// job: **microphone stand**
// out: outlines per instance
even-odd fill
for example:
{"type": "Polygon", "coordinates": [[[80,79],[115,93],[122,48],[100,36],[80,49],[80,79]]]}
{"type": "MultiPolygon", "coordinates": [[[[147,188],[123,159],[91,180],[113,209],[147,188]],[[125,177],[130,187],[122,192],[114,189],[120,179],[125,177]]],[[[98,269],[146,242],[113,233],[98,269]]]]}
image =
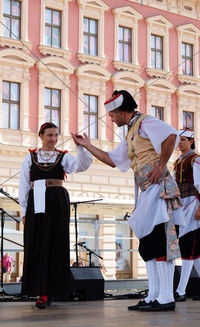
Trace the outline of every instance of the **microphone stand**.
{"type": "MultiPolygon", "coordinates": [[[[6,293],[3,287],[3,256],[4,250],[3,250],[4,232],[4,228],[5,214],[14,220],[18,223],[20,223],[21,222],[12,216],[2,208],[0,208],[1,218],[1,289],[0,294],[1,294],[5,295],[6,293]]],[[[20,203],[16,200],[10,195],[1,188],[0,189],[0,193],[4,194],[7,197],[15,202],[19,204],[20,203]]]]}
{"type": "Polygon", "coordinates": [[[84,245],[79,245],[82,247],[87,251],[88,251],[87,255],[89,255],[89,267],[92,267],[91,257],[93,253],[96,257],[97,257],[103,260],[103,257],[102,257],[91,250],[84,245]]]}
{"type": "MultiPolygon", "coordinates": [[[[0,188],[0,193],[4,194],[4,195],[12,200],[18,204],[20,203],[15,199],[8,193],[3,190],[3,188],[0,188]]],[[[12,216],[12,218],[13,218],[13,217],[12,216]]]]}
{"type": "Polygon", "coordinates": [[[77,202],[70,203],[73,204],[75,213],[74,215],[75,221],[75,245],[76,261],[78,267],[78,236],[77,221],[77,205],[79,204],[86,203],[90,203],[104,200],[102,199],[98,199],[94,200],[90,200],[77,202]]]}

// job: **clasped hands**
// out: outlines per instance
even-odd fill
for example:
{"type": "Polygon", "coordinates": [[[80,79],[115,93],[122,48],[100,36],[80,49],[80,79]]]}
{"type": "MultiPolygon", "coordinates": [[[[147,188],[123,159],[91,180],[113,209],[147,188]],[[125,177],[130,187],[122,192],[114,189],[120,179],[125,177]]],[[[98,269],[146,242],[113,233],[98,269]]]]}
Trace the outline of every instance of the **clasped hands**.
{"type": "Polygon", "coordinates": [[[89,138],[86,133],[82,133],[84,134],[82,135],[75,133],[71,132],[71,135],[74,141],[77,146],[80,145],[86,148],[87,148],[88,145],[90,145],[90,141],[89,138]]]}

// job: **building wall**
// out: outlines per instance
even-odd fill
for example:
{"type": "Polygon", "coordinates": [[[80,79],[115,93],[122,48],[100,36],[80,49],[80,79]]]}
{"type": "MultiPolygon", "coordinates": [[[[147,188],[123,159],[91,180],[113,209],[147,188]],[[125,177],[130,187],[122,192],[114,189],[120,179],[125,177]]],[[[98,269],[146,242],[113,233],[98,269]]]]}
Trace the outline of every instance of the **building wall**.
{"type": "MultiPolygon", "coordinates": [[[[106,151],[113,150],[119,141],[119,130],[111,122],[105,111],[103,104],[106,99],[111,96],[113,90],[123,88],[132,93],[138,103],[140,112],[151,114],[151,105],[164,107],[164,120],[176,128],[181,128],[183,124],[182,111],[194,112],[194,127],[197,149],[200,149],[200,137],[198,133],[200,94],[199,62],[200,8],[199,1],[191,0],[142,0],[108,0],[104,1],[98,0],[36,0],[32,1],[21,0],[23,18],[22,23],[22,42],[4,37],[1,24],[0,29],[0,95],[2,90],[2,81],[20,82],[20,130],[2,128],[2,98],[0,102],[0,181],[2,187],[13,196],[18,197],[19,171],[28,148],[41,146],[36,132],[44,121],[44,87],[51,87],[61,90],[61,132],[59,139],[60,149],[68,149],[72,154],[76,154],[76,148],[70,137],[70,131],[76,132],[82,130],[83,124],[83,93],[99,96],[99,117],[104,117],[98,121],[99,139],[92,139],[92,143],[106,151]],[[45,46],[44,39],[44,7],[62,11],[62,45],[60,49],[45,46]],[[98,56],[85,55],[82,50],[83,34],[82,17],[88,17],[97,19],[99,24],[98,47],[99,52],[98,56]],[[118,60],[117,43],[118,25],[130,27],[134,36],[132,63],[124,64],[118,60]],[[153,69],[150,64],[150,55],[149,36],[152,32],[164,36],[164,70],[153,69]],[[184,76],[180,70],[180,42],[192,43],[195,50],[193,58],[194,72],[193,76],[184,76]]],[[[102,219],[114,219],[117,214],[123,217],[127,210],[131,212],[134,205],[134,184],[132,172],[123,173],[102,164],[94,158],[94,163],[86,173],[72,174],[65,185],[73,199],[83,200],[88,199],[102,198],[108,202],[119,201],[113,205],[109,213],[97,207],[96,215],[101,215],[102,219]],[[121,206],[122,201],[126,201],[126,206],[121,206]]],[[[144,265],[135,252],[132,256],[132,265],[131,274],[135,277],[141,277],[145,275],[144,265]]],[[[104,253],[104,264],[108,266],[107,277],[111,278],[115,277],[114,261],[113,254],[104,253]]],[[[100,229],[103,236],[110,233],[109,226],[105,226],[100,229]]],[[[0,16],[2,21],[3,13],[3,0],[0,0],[0,16]]],[[[175,151],[170,161],[170,168],[177,155],[175,151]]],[[[109,246],[106,242],[100,242],[103,248],[109,246]]],[[[79,214],[85,210],[81,208],[79,214]]],[[[134,240],[134,247],[138,242],[134,240]]]]}

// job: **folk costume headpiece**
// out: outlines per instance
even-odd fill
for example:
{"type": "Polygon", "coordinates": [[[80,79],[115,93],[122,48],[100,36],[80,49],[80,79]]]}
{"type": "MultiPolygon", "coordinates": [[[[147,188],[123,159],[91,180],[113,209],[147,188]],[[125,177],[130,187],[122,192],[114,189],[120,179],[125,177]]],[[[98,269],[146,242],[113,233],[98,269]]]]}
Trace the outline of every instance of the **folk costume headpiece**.
{"type": "Polygon", "coordinates": [[[118,109],[119,110],[130,112],[133,112],[137,107],[137,105],[134,99],[130,93],[124,90],[117,91],[117,90],[111,95],[113,96],[104,103],[105,107],[108,112],[118,109]]]}
{"type": "Polygon", "coordinates": [[[47,123],[42,124],[38,133],[39,137],[41,135],[39,134],[44,134],[45,129],[52,128],[58,128],[55,124],[50,122],[45,122],[47,123]]]}
{"type": "Polygon", "coordinates": [[[188,129],[182,129],[178,131],[178,135],[181,136],[183,136],[191,139],[192,138],[193,140],[194,136],[194,132],[188,129]]]}
{"type": "Polygon", "coordinates": [[[182,129],[178,131],[178,135],[181,136],[185,137],[189,140],[191,140],[192,138],[193,142],[191,145],[191,149],[194,150],[195,148],[194,132],[190,130],[190,129],[186,127],[185,129],[182,129]]]}

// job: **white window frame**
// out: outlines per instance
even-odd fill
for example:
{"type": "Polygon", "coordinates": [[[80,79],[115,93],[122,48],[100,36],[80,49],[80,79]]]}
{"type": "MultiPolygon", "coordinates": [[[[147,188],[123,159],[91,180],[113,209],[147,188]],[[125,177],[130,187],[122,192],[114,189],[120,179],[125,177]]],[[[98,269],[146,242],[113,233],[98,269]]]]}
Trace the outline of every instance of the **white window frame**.
{"type": "Polygon", "coordinates": [[[77,0],[77,1],[79,5],[79,50],[77,55],[79,60],[83,63],[90,63],[102,65],[104,66],[105,65],[107,61],[105,57],[104,50],[104,14],[109,8],[109,6],[102,1],[100,0],[77,0]],[[93,19],[97,20],[98,24],[98,52],[97,56],[93,56],[88,54],[84,54],[83,51],[83,21],[84,17],[93,19]]]}
{"type": "Polygon", "coordinates": [[[141,68],[138,62],[138,21],[142,19],[144,17],[130,6],[125,6],[127,7],[122,7],[113,9],[113,11],[115,19],[115,38],[114,59],[113,64],[116,69],[119,70],[126,70],[130,71],[135,72],[137,73],[140,69],[141,68]],[[119,35],[118,37],[119,31],[119,26],[125,27],[131,29],[132,37],[131,43],[132,45],[131,53],[132,57],[132,61],[131,63],[127,63],[119,61],[119,50],[118,52],[119,44],[119,35]]]}
{"type": "Polygon", "coordinates": [[[180,87],[178,87],[180,88],[176,91],[178,99],[178,129],[184,128],[183,127],[183,111],[187,111],[195,113],[194,114],[194,131],[195,139],[196,151],[199,152],[200,150],[200,139],[199,132],[200,112],[199,110],[200,106],[200,92],[199,87],[198,87],[194,85],[185,85],[180,87]]]}
{"type": "MultiPolygon", "coordinates": [[[[78,99],[79,97],[78,104],[78,131],[83,132],[83,122],[84,116],[83,118],[84,106],[84,94],[93,95],[98,97],[98,118],[100,117],[106,123],[106,111],[104,105],[105,100],[106,102],[106,82],[110,80],[111,74],[104,68],[98,65],[90,64],[80,66],[76,71],[76,74],[78,78],[78,99]]],[[[101,119],[98,119],[98,138],[94,140],[98,143],[101,140],[106,140],[106,124],[101,121],[101,119]]]]}
{"type": "Polygon", "coordinates": [[[68,3],[73,0],[55,0],[57,1],[49,0],[42,0],[41,3],[41,14],[40,35],[40,44],[38,48],[43,55],[52,55],[65,58],[66,60],[70,59],[71,53],[71,52],[68,48],[68,3]],[[61,13],[61,47],[57,48],[45,45],[45,9],[47,8],[51,8],[49,9],[60,11],[61,13]]]}
{"type": "Polygon", "coordinates": [[[14,49],[5,49],[0,51],[0,98],[1,96],[0,103],[0,124],[2,121],[2,81],[16,82],[20,84],[20,97],[19,126],[19,130],[15,130],[7,129],[1,127],[1,131],[6,131],[5,133],[1,133],[3,143],[6,139],[11,141],[12,135],[16,134],[16,137],[11,142],[15,141],[21,143],[21,131],[29,131],[29,88],[30,68],[34,66],[35,60],[22,50],[14,49]],[[4,139],[5,134],[8,136],[4,139]]]}
{"type": "MultiPolygon", "coordinates": [[[[21,41],[15,39],[9,38],[3,36],[3,26],[4,25],[0,24],[0,46],[4,47],[5,46],[12,48],[20,49],[24,49],[27,53],[28,51],[29,50],[25,47],[31,48],[31,44],[28,39],[28,2],[30,1],[24,0],[17,0],[21,2],[21,20],[20,18],[21,25],[21,41]],[[23,42],[24,43],[26,47],[23,46],[23,42]]],[[[3,0],[0,0],[0,19],[3,23],[3,0]]]]}
{"type": "Polygon", "coordinates": [[[166,18],[161,15],[150,17],[149,17],[145,19],[145,20],[147,24],[147,66],[146,71],[149,76],[153,77],[162,77],[167,79],[171,78],[172,74],[172,72],[170,72],[169,65],[169,29],[173,26],[171,22],[169,22],[166,18]],[[163,69],[161,70],[151,67],[151,37],[152,33],[154,35],[161,36],[163,39],[163,69]]]}
{"type": "Polygon", "coordinates": [[[70,135],[69,126],[69,99],[70,75],[74,73],[74,67],[63,58],[49,56],[43,59],[45,66],[39,60],[37,63],[37,67],[39,71],[39,97],[38,102],[39,100],[38,106],[39,110],[38,115],[38,126],[40,126],[45,122],[44,113],[44,96],[45,88],[58,89],[61,91],[61,102],[60,125],[60,137],[68,136],[70,135]],[[50,72],[46,66],[46,65],[52,70],[50,72]],[[54,75],[55,73],[59,78],[59,79],[54,75]]]}
{"type": "Polygon", "coordinates": [[[171,95],[176,92],[176,87],[170,82],[164,79],[158,79],[160,80],[153,79],[151,79],[147,81],[145,85],[146,93],[147,111],[146,111],[148,115],[152,115],[152,111],[151,107],[154,106],[162,107],[163,109],[164,121],[169,124],[171,125],[171,103],[172,103],[171,99],[171,95]]]}
{"type": "Polygon", "coordinates": [[[178,79],[181,83],[194,84],[199,83],[199,41],[200,31],[197,27],[192,24],[187,24],[176,27],[176,29],[178,33],[178,73],[177,77],[178,79]],[[188,75],[182,74],[182,64],[181,66],[182,60],[182,50],[181,52],[182,47],[182,43],[192,44],[193,48],[193,75],[188,75]]]}

